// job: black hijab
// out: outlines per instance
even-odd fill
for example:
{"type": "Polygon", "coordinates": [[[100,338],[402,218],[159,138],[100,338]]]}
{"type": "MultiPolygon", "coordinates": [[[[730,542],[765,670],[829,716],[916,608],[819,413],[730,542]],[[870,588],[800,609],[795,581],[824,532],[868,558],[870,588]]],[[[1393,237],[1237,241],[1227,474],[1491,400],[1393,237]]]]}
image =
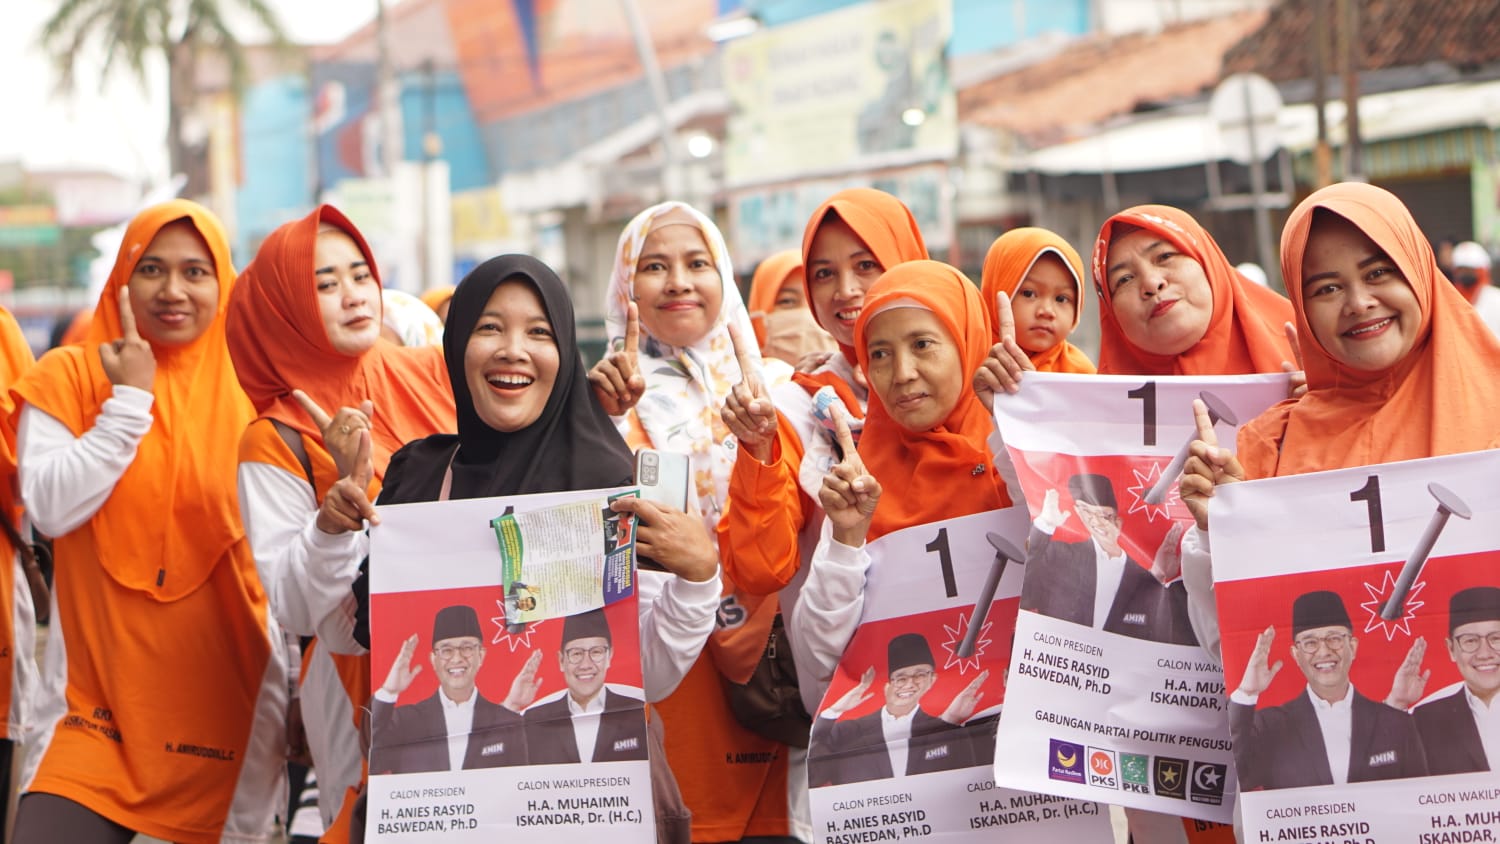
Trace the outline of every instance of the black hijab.
{"type": "Polygon", "coordinates": [[[389,462],[379,503],[388,504],[437,500],[451,458],[453,474],[450,498],[459,499],[612,487],[632,483],[633,456],[587,382],[585,367],[577,345],[574,309],[565,285],[547,265],[527,255],[504,255],[486,261],[464,277],[452,299],[444,337],[444,355],[456,403],[458,434],[433,435],[406,445],[389,462]],[[559,367],[552,392],[538,419],[524,429],[508,433],[493,429],[476,414],[464,371],[465,350],[475,326],[495,289],[510,279],[521,279],[536,289],[555,336],[559,354],[559,367]]]}

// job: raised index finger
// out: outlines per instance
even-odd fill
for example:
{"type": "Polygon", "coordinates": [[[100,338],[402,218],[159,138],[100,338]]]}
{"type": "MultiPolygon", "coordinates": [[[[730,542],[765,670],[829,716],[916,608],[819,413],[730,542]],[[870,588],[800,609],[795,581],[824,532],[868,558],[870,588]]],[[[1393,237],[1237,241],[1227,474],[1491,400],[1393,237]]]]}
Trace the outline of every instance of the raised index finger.
{"type": "Polygon", "coordinates": [[[830,406],[833,418],[837,442],[843,454],[844,462],[856,463],[858,459],[856,446],[853,440],[848,423],[845,416],[845,410],[839,403],[835,403],[830,406]]]}
{"type": "Polygon", "coordinates": [[[1213,421],[1210,416],[1207,406],[1201,399],[1193,399],[1193,409],[1198,439],[1216,448],[1218,443],[1213,421]]]}
{"type": "Polygon", "coordinates": [[[129,340],[140,339],[134,314],[129,297],[128,284],[121,286],[119,297],[120,320],[122,327],[122,338],[129,340]]]}
{"type": "Polygon", "coordinates": [[[1295,325],[1289,321],[1284,323],[1284,333],[1291,347],[1298,370],[1305,370],[1305,366],[1303,360],[1299,342],[1298,332],[1295,325]]]}
{"type": "Polygon", "coordinates": [[[313,399],[300,389],[296,389],[292,391],[292,396],[313,421],[319,430],[326,430],[333,420],[313,399]]]}
{"type": "Polygon", "coordinates": [[[999,341],[1003,343],[1008,340],[1015,341],[1015,323],[1009,295],[1003,291],[999,291],[996,296],[997,316],[997,330],[999,341]]]}
{"type": "Polygon", "coordinates": [[[728,329],[735,356],[742,376],[742,383],[753,389],[756,383],[754,364],[746,348],[743,336],[736,325],[730,324],[728,329]]]}
{"type": "Polygon", "coordinates": [[[639,339],[639,306],[632,300],[627,305],[627,316],[624,346],[624,350],[629,356],[630,361],[634,363],[638,357],[639,339]]]}

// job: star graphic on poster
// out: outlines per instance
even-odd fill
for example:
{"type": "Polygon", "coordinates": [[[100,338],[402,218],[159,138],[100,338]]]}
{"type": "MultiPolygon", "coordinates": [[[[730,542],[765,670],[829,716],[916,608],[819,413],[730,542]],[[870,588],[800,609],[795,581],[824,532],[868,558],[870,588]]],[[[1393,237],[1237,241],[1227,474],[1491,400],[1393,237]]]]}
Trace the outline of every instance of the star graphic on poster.
{"type": "Polygon", "coordinates": [[[1174,503],[1180,501],[1176,483],[1172,484],[1161,504],[1152,505],[1145,501],[1145,496],[1160,478],[1162,466],[1153,462],[1144,470],[1132,466],[1131,470],[1136,482],[1135,485],[1127,487],[1130,499],[1127,515],[1144,511],[1150,524],[1158,515],[1170,520],[1169,507],[1174,503]]]}
{"type": "Polygon", "coordinates": [[[981,627],[972,656],[966,658],[957,656],[956,652],[969,626],[970,612],[960,612],[956,626],[943,625],[944,631],[948,638],[941,645],[946,654],[943,671],[957,664],[961,675],[971,669],[977,671],[980,667],[980,658],[991,641],[988,636],[992,623],[986,618],[981,627]]]}
{"type": "Polygon", "coordinates": [[[504,614],[505,610],[503,600],[496,599],[496,603],[500,614],[489,619],[497,628],[489,644],[499,644],[503,642],[508,645],[510,654],[515,652],[519,648],[532,648],[531,635],[535,628],[535,624],[527,624],[522,632],[514,634],[507,631],[506,623],[504,614]]]}
{"type": "Polygon", "coordinates": [[[1425,585],[1425,581],[1418,581],[1409,589],[1404,605],[1404,614],[1394,621],[1387,621],[1381,617],[1381,611],[1395,587],[1395,579],[1391,571],[1387,570],[1384,574],[1383,581],[1377,586],[1367,582],[1363,584],[1371,599],[1359,606],[1369,614],[1363,632],[1368,633],[1377,629],[1385,634],[1387,641],[1391,641],[1397,633],[1410,637],[1410,622],[1415,618],[1415,611],[1423,606],[1425,602],[1418,599],[1425,585]]]}

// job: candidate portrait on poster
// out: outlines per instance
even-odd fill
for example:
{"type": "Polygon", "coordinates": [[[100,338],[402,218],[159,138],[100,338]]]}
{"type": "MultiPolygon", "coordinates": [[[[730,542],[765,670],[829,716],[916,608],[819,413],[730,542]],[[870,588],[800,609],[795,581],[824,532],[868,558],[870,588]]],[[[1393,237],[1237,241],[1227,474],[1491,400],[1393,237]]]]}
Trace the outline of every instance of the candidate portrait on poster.
{"type": "Polygon", "coordinates": [[[871,665],[858,685],[819,714],[812,728],[809,753],[819,760],[810,772],[811,786],[838,785],[972,767],[975,763],[970,735],[962,729],[962,717],[972,713],[974,691],[965,691],[943,717],[930,716],[919,704],[937,681],[936,664],[928,640],[920,633],[903,633],[892,638],[887,645],[887,681],[883,687],[884,703],[876,712],[844,721],[839,718],[869,698],[875,670],[871,665]],[[968,695],[967,712],[962,711],[964,697],[968,695]]]}
{"type": "Polygon", "coordinates": [[[597,609],[565,617],[556,661],[567,687],[530,706],[524,714],[530,764],[554,764],[648,759],[644,697],[639,689],[605,684],[613,655],[613,637],[604,611],[597,609]]]}
{"type": "Polygon", "coordinates": [[[1304,787],[1425,776],[1429,770],[1414,718],[1409,713],[1363,695],[1349,680],[1359,643],[1343,598],[1335,592],[1320,589],[1299,595],[1293,602],[1290,656],[1306,680],[1305,689],[1283,705],[1257,708],[1258,698],[1285,662],[1272,659],[1274,628],[1267,628],[1258,639],[1238,688],[1230,696],[1229,721],[1242,790],[1304,787]]]}
{"type": "Polygon", "coordinates": [[[1413,713],[1431,775],[1493,771],[1495,762],[1500,762],[1500,669],[1500,587],[1480,586],[1456,591],[1449,601],[1447,651],[1462,680],[1454,691],[1436,696],[1418,705],[1413,713]]]}
{"type": "MultiPolygon", "coordinates": [[[[1058,490],[1048,489],[1028,539],[1026,575],[1022,590],[1020,608],[1062,620],[1134,638],[1170,644],[1196,644],[1189,619],[1185,584],[1171,572],[1161,573],[1170,580],[1164,584],[1154,572],[1131,558],[1120,543],[1122,526],[1115,489],[1108,476],[1080,472],[1066,482],[1074,510],[1090,537],[1076,543],[1053,538],[1069,514],[1060,508],[1058,490]]],[[[1169,533],[1169,541],[1176,541],[1176,533],[1169,533]]]]}
{"type": "Polygon", "coordinates": [[[374,693],[371,703],[372,736],[370,769],[372,773],[409,773],[474,769],[526,764],[527,755],[522,716],[500,704],[485,699],[475,684],[486,655],[478,614],[470,605],[451,605],[440,610],[433,621],[431,654],[427,660],[439,686],[430,697],[416,703],[397,705],[398,696],[407,689],[422,666],[412,664],[418,636],[407,638],[384,684],[374,693]]]}

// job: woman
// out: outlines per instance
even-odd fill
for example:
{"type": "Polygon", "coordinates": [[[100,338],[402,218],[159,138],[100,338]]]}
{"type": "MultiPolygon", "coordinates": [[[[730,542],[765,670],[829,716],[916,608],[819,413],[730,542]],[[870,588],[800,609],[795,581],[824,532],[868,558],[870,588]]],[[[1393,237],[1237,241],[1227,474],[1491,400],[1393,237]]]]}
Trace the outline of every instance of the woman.
{"type": "Polygon", "coordinates": [[[128,842],[137,832],[177,842],[266,839],[281,798],[287,677],[282,635],[267,610],[229,478],[240,433],[254,414],[237,382],[224,339],[224,316],[234,275],[225,234],[217,219],[196,203],[176,200],[147,209],[131,221],[92,321],[88,342],[51,351],[16,386],[21,497],[39,530],[55,537],[57,610],[45,657],[46,687],[38,702],[46,737],[30,750],[14,837],[17,842],[128,842]]]}
{"type": "MultiPolygon", "coordinates": [[[[735,388],[724,405],[723,418],[740,442],[741,452],[730,480],[731,506],[720,527],[722,556],[727,573],[744,589],[755,594],[772,594],[790,585],[819,540],[823,516],[817,500],[824,472],[838,461],[829,407],[840,404],[857,429],[864,417],[868,388],[857,366],[853,331],[870,286],[885,272],[903,262],[927,258],[926,248],[911,212],[895,197],[875,189],[857,188],[837,193],[815,211],[804,230],[803,253],[807,272],[807,298],[820,325],[833,336],[840,350],[818,369],[772,391],[753,391],[748,384],[735,388]]],[[[789,594],[787,604],[795,603],[795,594],[789,594]]]]}
{"type": "Polygon", "coordinates": [[[958,270],[936,261],[912,261],[888,270],[871,288],[856,327],[855,342],[860,368],[868,377],[872,396],[856,454],[847,454],[825,474],[819,497],[829,522],[828,541],[819,545],[794,615],[794,631],[806,635],[819,664],[815,667],[825,685],[857,625],[863,605],[864,576],[870,562],[864,543],[901,528],[1012,506],[1005,480],[990,453],[991,415],[968,387],[969,377],[989,351],[990,329],[978,289],[958,270]],[[882,489],[901,490],[901,494],[881,498],[882,489]]]}
{"type": "MultiPolygon", "coordinates": [[[[590,378],[606,397],[605,407],[619,414],[623,406],[617,403],[634,378],[643,396],[634,408],[624,407],[622,425],[631,448],[645,446],[691,454],[694,499],[706,529],[714,531],[726,506],[729,475],[739,448],[718,412],[732,386],[743,377],[760,380],[758,352],[748,344],[752,329],[734,281],[728,252],[720,232],[707,217],[681,202],[666,202],[643,211],[622,231],[608,297],[606,325],[615,353],[597,365],[590,378]],[[745,342],[737,357],[731,327],[745,342]]],[[[742,727],[730,709],[724,682],[747,683],[764,653],[777,615],[777,603],[738,591],[727,577],[720,617],[726,620],[709,641],[710,659],[699,659],[675,693],[658,707],[665,723],[667,754],[693,816],[693,839],[706,842],[734,841],[746,836],[811,833],[794,818],[788,788],[800,789],[795,768],[789,773],[787,746],[742,727]]]]}
{"type": "Polygon", "coordinates": [[[1009,231],[995,240],[985,256],[980,295],[990,309],[994,343],[1002,342],[999,328],[1001,316],[997,305],[999,294],[1005,294],[1014,324],[1014,338],[1037,371],[1090,374],[1097,370],[1084,352],[1071,344],[1067,338],[1078,327],[1083,309],[1082,262],[1078,254],[1066,240],[1048,229],[1025,227],[1009,231]]]}
{"type": "Polygon", "coordinates": [[[1093,277],[1101,304],[1101,345],[1098,367],[1103,374],[1173,375],[1226,375],[1281,371],[1293,357],[1284,326],[1292,318],[1291,306],[1283,296],[1242,279],[1206,230],[1184,211],[1166,206],[1143,205],[1116,214],[1102,225],[1093,254],[1093,277]]]}
{"type": "Polygon", "coordinates": [[[1207,552],[1208,506],[1216,484],[1490,449],[1499,443],[1493,412],[1500,403],[1500,381],[1485,375],[1500,368],[1500,345],[1458,290],[1444,280],[1427,240],[1401,201],[1380,187],[1348,182],[1321,189],[1304,200],[1291,215],[1282,236],[1281,266],[1296,313],[1300,352],[1306,365],[1308,392],[1299,399],[1283,401],[1242,427],[1235,456],[1208,439],[1195,440],[1182,482],[1181,497],[1195,515],[1205,554],[1183,560],[1190,597],[1210,610],[1212,651],[1217,651],[1218,631],[1212,608],[1212,576],[1207,552]]]}
{"type": "Polygon", "coordinates": [[[349,788],[357,786],[362,773],[356,724],[370,692],[368,657],[352,638],[354,604],[350,589],[367,550],[364,533],[332,533],[319,518],[321,499],[349,467],[336,464],[353,451],[361,430],[370,432],[375,479],[383,478],[390,455],[408,441],[454,428],[453,402],[439,347],[398,348],[381,339],[382,299],[378,269],[364,237],[340,211],[326,205],[271,232],[241,276],[231,297],[227,319],[227,344],[241,383],[260,416],[244,430],[239,449],[240,504],[246,531],[274,616],[291,635],[319,637],[305,654],[298,706],[319,782],[320,810],[325,826],[332,824],[349,788]],[[322,407],[336,411],[333,419],[324,418],[322,407]]]}
{"type": "Polygon", "coordinates": [[[770,256],[760,262],[753,274],[747,303],[758,346],[767,364],[773,359],[795,366],[807,355],[831,351],[835,347],[832,339],[813,319],[805,294],[805,277],[800,251],[786,250],[770,256]]]}
{"type": "MultiPolygon", "coordinates": [[[[0,533],[0,558],[9,561],[0,566],[0,712],[0,785],[0,792],[10,797],[12,763],[15,749],[31,725],[31,704],[38,678],[35,660],[35,630],[39,618],[45,624],[50,607],[46,581],[30,545],[30,530],[22,517],[16,491],[16,463],[14,429],[6,424],[0,432],[0,505],[3,509],[4,529],[0,533]]],[[[0,412],[8,417],[12,408],[9,390],[36,362],[19,324],[9,310],[0,306],[0,391],[0,412]]],[[[8,810],[0,810],[0,826],[7,822],[8,810]]]]}
{"type": "MultiPolygon", "coordinates": [[[[631,454],[589,386],[577,344],[572,304],[561,280],[542,263],[528,256],[508,255],[486,261],[467,276],[454,297],[444,341],[448,375],[457,404],[457,434],[433,435],[409,444],[390,459],[379,503],[388,504],[615,487],[632,483],[631,454]],[[495,374],[512,376],[501,383],[495,374]]],[[[620,500],[614,509],[638,514],[637,547],[672,573],[640,571],[642,667],[648,701],[657,702],[672,692],[697,657],[713,626],[720,593],[717,555],[707,530],[691,515],[645,501],[620,500]]],[[[326,497],[325,506],[344,506],[343,518],[358,524],[364,490],[347,477],[339,481],[339,495],[326,497]]]]}

